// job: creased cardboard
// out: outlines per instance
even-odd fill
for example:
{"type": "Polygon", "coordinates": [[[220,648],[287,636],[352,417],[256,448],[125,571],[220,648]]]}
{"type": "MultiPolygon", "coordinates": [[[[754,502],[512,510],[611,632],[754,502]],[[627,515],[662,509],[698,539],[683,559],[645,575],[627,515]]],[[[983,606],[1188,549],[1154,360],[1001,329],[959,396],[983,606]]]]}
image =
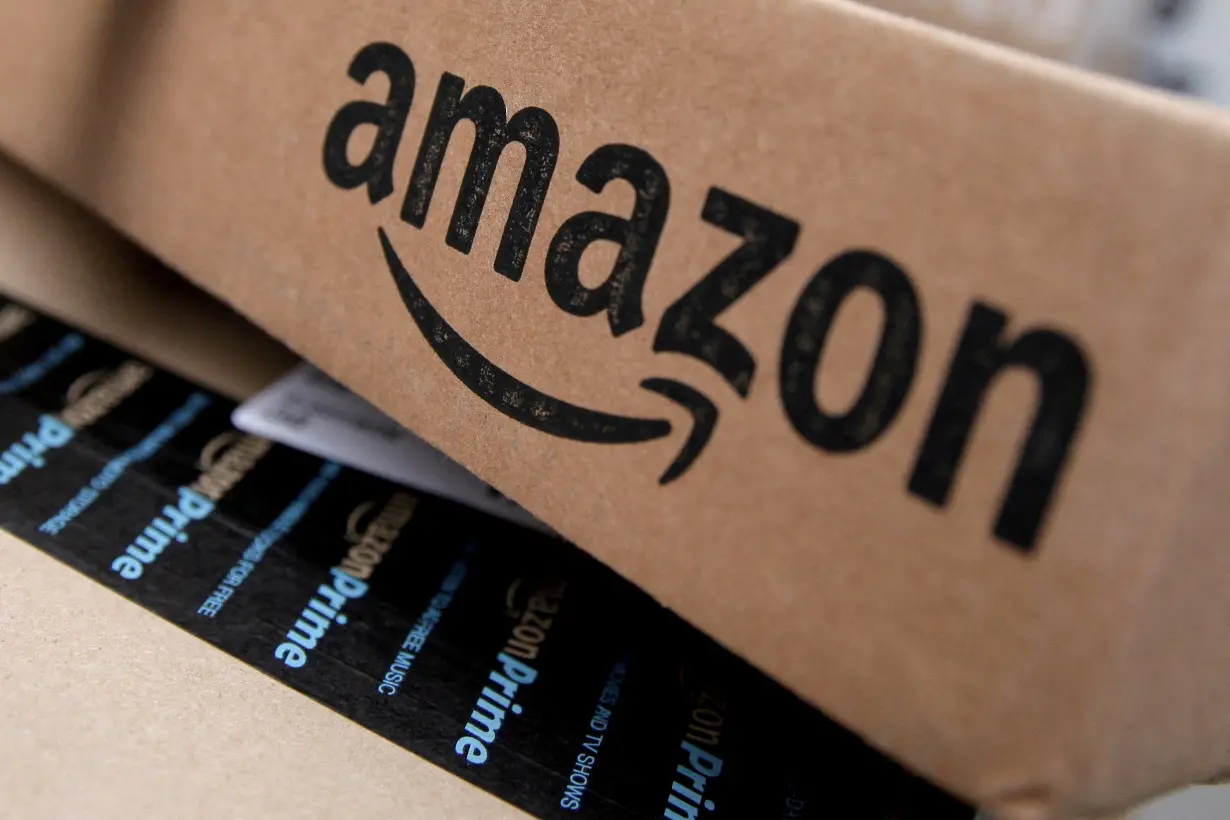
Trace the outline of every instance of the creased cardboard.
{"type": "Polygon", "coordinates": [[[280,344],[107,229],[105,225],[4,158],[0,156],[0,290],[133,351],[173,371],[239,400],[248,397],[294,366],[296,358],[280,344]]]}
{"type": "Polygon", "coordinates": [[[870,10],[827,2],[570,4],[420,2],[137,4],[58,0],[0,4],[0,144],[165,259],[736,651],[905,762],[1009,820],[1091,814],[1230,767],[1223,511],[1227,409],[1227,243],[1230,122],[1224,114],[1073,72],[870,10]],[[467,170],[472,124],[450,129],[459,112],[485,122],[467,170]]]}

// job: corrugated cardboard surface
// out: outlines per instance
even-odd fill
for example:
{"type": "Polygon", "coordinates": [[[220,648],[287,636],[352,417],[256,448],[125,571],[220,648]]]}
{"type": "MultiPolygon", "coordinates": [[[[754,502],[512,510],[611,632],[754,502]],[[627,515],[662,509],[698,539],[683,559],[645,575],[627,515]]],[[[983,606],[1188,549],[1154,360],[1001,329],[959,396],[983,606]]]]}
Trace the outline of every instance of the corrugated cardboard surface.
{"type": "MultiPolygon", "coordinates": [[[[175,265],[741,654],[924,773],[1013,819],[1109,808],[1230,766],[1224,597],[1190,595],[1188,585],[1224,589],[1227,406],[1227,371],[1229,122],[1224,114],[1075,74],[872,11],[823,2],[639,2],[629,5],[441,2],[121,3],[61,0],[0,4],[0,75],[15,78],[0,96],[0,142],[175,265]],[[903,489],[972,301],[985,300],[1009,313],[1011,335],[1040,325],[1073,334],[1090,354],[1096,379],[1087,416],[1036,555],[1028,559],[991,538],[991,525],[1029,413],[1030,380],[1006,377],[984,410],[949,507],[938,512],[903,489]],[[925,316],[918,374],[900,417],[874,446],[856,455],[821,453],[792,430],[781,409],[776,373],[785,319],[816,268],[842,251],[866,246],[888,254],[913,275],[925,316]],[[500,169],[472,252],[463,256],[442,241],[464,157],[459,136],[423,230],[399,222],[399,207],[441,72],[500,89],[511,112],[534,104],[552,112],[562,133],[557,175],[520,283],[491,271],[516,176],[500,169]],[[557,310],[542,285],[546,244],[563,219],[591,207],[626,214],[628,199],[598,198],[569,178],[589,152],[608,142],[630,142],[650,151],[671,173],[672,211],[644,294],[646,328],[614,340],[602,316],[583,320],[557,310]],[[655,480],[681,447],[683,434],[640,447],[593,446],[549,437],[508,420],[457,383],[407,315],[382,259],[376,227],[384,227],[428,296],[458,332],[511,374],[575,403],[690,428],[688,415],[637,386],[647,376],[678,378],[712,397],[722,414],[715,436],[688,476],[664,489],[655,480]],[[759,378],[746,402],[697,361],[652,353],[652,330],[663,311],[737,244],[698,218],[711,184],[801,221],[801,236],[791,259],[719,321],[755,353],[759,378]],[[357,98],[385,101],[382,78],[361,89],[345,72],[359,48],[389,39],[409,53],[420,79],[393,177],[398,192],[373,208],[363,190],[337,191],[320,166],[323,134],[338,108],[357,98]]],[[[852,302],[824,357],[826,407],[857,394],[874,341],[876,301],[852,302]]]]}

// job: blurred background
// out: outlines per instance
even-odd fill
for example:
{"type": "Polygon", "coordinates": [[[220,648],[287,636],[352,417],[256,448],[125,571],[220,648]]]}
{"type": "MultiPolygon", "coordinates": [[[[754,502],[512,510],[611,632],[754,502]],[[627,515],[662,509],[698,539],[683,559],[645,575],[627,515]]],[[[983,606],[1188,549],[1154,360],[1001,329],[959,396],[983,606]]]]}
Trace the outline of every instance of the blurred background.
{"type": "Polygon", "coordinates": [[[1230,0],[865,0],[871,5],[1095,70],[1230,106],[1230,0]]]}

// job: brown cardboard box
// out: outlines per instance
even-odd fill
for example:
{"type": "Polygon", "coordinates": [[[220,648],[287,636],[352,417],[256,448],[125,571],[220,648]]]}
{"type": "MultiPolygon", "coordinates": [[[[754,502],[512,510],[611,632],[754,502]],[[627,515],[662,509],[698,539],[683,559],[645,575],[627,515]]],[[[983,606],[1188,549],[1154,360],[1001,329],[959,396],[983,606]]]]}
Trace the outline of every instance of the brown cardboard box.
{"type": "Polygon", "coordinates": [[[1011,820],[1092,814],[1230,767],[1230,669],[1224,651],[1226,552],[1227,343],[1230,123],[1225,114],[1077,73],[861,7],[811,0],[546,4],[527,2],[188,3],[0,2],[0,144],[157,253],[754,663],[919,771],[1011,820]],[[520,194],[516,146],[496,169],[477,152],[456,209],[471,131],[466,123],[446,150],[451,94],[477,89],[459,105],[484,121],[483,146],[510,135],[531,146],[520,194]],[[422,142],[434,101],[436,138],[422,142]]]}

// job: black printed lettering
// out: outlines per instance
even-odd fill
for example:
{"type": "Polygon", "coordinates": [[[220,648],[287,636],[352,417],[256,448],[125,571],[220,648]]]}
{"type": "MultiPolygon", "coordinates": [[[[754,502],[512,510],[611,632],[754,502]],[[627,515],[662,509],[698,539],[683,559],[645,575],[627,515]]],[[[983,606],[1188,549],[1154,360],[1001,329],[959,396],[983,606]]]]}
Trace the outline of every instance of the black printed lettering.
{"type": "Polygon", "coordinates": [[[642,293],[669,209],[670,187],[666,172],[654,158],[641,149],[626,145],[605,145],[594,152],[581,164],[576,180],[595,193],[601,193],[612,180],[621,179],[631,184],[635,194],[635,204],[628,220],[601,212],[586,211],[567,219],[553,238],[547,257],[545,275],[548,292],[556,305],[572,315],[586,317],[606,310],[612,334],[617,337],[643,325],[642,293]],[[598,288],[589,288],[580,282],[580,263],[586,248],[598,241],[614,242],[620,246],[619,254],[607,279],[598,288]]]}
{"type": "Polygon", "coordinates": [[[370,202],[374,205],[394,192],[393,167],[415,91],[415,70],[409,57],[399,47],[386,43],[372,43],[356,55],[349,68],[349,77],[362,85],[375,73],[384,73],[389,79],[388,99],[386,105],[364,100],[351,101],[339,110],[328,127],[324,147],[324,165],[328,179],[339,188],[352,189],[366,184],[370,202]],[[348,148],[353,132],[362,125],[375,125],[376,133],[371,149],[362,163],[353,166],[348,159],[348,148]]]}
{"type": "Polygon", "coordinates": [[[693,419],[692,430],[676,458],[658,480],[661,485],[669,484],[681,477],[691,466],[708,444],[719,418],[718,408],[713,402],[694,388],[672,379],[650,378],[641,382],[642,387],[665,397],[689,411],[693,419]]]}
{"type": "Polygon", "coordinates": [[[1032,550],[1084,414],[1091,377],[1086,357],[1079,346],[1065,335],[1049,330],[1031,330],[1009,345],[1002,337],[1008,316],[994,307],[976,301],[971,310],[909,483],[909,491],[939,507],[945,507],[974,425],[992,381],[1006,367],[1021,367],[1033,370],[1039,382],[1036,412],[994,527],[995,536],[1027,553],[1032,550]]]}
{"type": "MultiPolygon", "coordinates": [[[[787,419],[803,439],[827,453],[855,453],[877,441],[897,419],[913,387],[921,349],[923,320],[920,300],[911,277],[884,253],[870,249],[846,251],[825,264],[805,286],[787,320],[779,364],[780,398],[787,419]],[[817,395],[826,343],[845,300],[860,287],[876,293],[882,303],[884,320],[876,355],[856,400],[843,414],[826,412],[817,395]]],[[[945,507],[987,393],[999,372],[1011,367],[1028,368],[1039,380],[1037,404],[993,526],[995,537],[1025,552],[1033,551],[1082,424],[1091,387],[1090,365],[1078,344],[1059,332],[1039,328],[1005,340],[1006,315],[992,306],[974,302],[908,481],[908,491],[941,508],[945,507]]],[[[519,143],[525,156],[494,262],[494,270],[516,282],[521,278],[558,161],[560,137],[555,119],[544,109],[526,106],[509,117],[504,98],[496,88],[479,85],[467,90],[464,78],[445,72],[441,77],[401,207],[401,220],[423,229],[454,131],[463,119],[474,125],[474,136],[444,241],[459,252],[470,253],[499,163],[510,143],[519,143]]],[[[644,149],[614,142],[595,149],[577,169],[576,181],[598,195],[617,179],[630,185],[635,201],[627,217],[588,210],[565,219],[552,238],[544,261],[544,282],[552,302],[574,317],[605,315],[614,338],[630,333],[645,324],[643,294],[663,235],[673,193],[667,170],[644,149]],[[594,288],[580,281],[585,251],[598,242],[612,243],[619,251],[607,277],[594,288]]],[[[723,189],[709,187],[700,217],[742,242],[664,311],[652,341],[654,353],[677,353],[701,361],[722,376],[742,399],[750,395],[758,366],[754,352],[717,321],[792,254],[802,228],[794,220],[723,189]]],[[[404,262],[384,226],[375,231],[397,293],[423,340],[466,389],[509,419],[541,433],[585,444],[638,445],[673,436],[678,427],[668,418],[610,413],[552,395],[504,370],[463,337],[431,303],[404,262]]],[[[386,101],[352,100],[336,112],[326,131],[322,157],[327,178],[342,190],[366,186],[373,205],[394,192],[394,165],[417,85],[411,58],[394,45],[373,42],[354,56],[347,73],[360,86],[380,72],[390,80],[386,101]],[[375,128],[371,146],[361,163],[351,163],[351,145],[362,125],[375,128]]],[[[724,411],[704,393],[672,377],[642,377],[639,385],[690,414],[692,427],[658,481],[668,486],[689,473],[715,434],[724,411]]],[[[534,615],[521,624],[508,651],[526,659],[537,656],[536,640],[553,620],[534,615]]],[[[356,555],[357,574],[391,543],[376,528],[356,555]]],[[[519,331],[522,317],[507,316],[510,330],[519,331]]]]}
{"type": "Polygon", "coordinates": [[[403,220],[420,229],[424,224],[449,142],[458,123],[465,118],[475,125],[475,138],[445,241],[451,248],[469,254],[496,169],[505,148],[512,142],[518,142],[525,148],[525,161],[493,269],[515,281],[519,280],[558,159],[559,134],[554,118],[541,108],[527,107],[508,119],[504,99],[496,89],[480,85],[463,94],[465,80],[447,72],[441,78],[401,213],[403,220]]]}
{"type": "Polygon", "coordinates": [[[891,261],[874,252],[856,251],[841,255],[825,265],[805,287],[788,322],[780,363],[780,388],[783,407],[795,430],[812,444],[828,452],[846,453],[865,448],[880,436],[896,418],[912,386],[919,352],[922,319],[916,294],[909,277],[891,261]],[[816,384],[824,347],[836,315],[846,298],[860,287],[875,291],[884,305],[884,324],[876,358],[859,397],[845,414],[835,417],[819,407],[816,397],[816,384]]]}
{"type": "Polygon", "coordinates": [[[755,361],[750,351],[735,337],[714,323],[716,318],[758,283],[792,253],[800,229],[796,222],[718,188],[711,188],[702,211],[704,221],[743,238],[744,243],[717,265],[712,271],[665,311],[654,340],[654,352],[673,352],[694,357],[708,364],[720,373],[742,397],[748,397],[755,370],[755,361]]]}

